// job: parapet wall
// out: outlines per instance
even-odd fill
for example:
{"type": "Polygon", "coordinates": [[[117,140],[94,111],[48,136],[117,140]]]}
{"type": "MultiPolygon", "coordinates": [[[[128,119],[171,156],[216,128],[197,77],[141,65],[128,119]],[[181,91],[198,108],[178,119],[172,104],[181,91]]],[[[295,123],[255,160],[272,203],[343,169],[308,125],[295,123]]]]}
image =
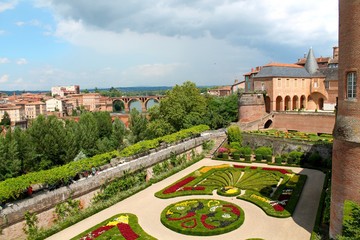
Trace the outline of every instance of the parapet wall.
{"type": "Polygon", "coordinates": [[[64,201],[70,197],[75,198],[85,195],[98,189],[107,181],[120,177],[127,173],[136,171],[141,169],[145,169],[165,160],[170,158],[172,154],[181,154],[197,147],[216,136],[225,134],[222,132],[216,132],[214,133],[205,133],[200,137],[194,138],[166,148],[154,152],[150,154],[127,162],[119,161],[119,159],[114,159],[111,161],[113,166],[100,172],[94,176],[82,179],[68,186],[59,188],[53,191],[42,192],[34,195],[30,198],[15,202],[0,211],[0,227],[4,229],[19,222],[23,221],[25,212],[28,211],[34,212],[38,214],[53,208],[58,204],[64,201]]]}

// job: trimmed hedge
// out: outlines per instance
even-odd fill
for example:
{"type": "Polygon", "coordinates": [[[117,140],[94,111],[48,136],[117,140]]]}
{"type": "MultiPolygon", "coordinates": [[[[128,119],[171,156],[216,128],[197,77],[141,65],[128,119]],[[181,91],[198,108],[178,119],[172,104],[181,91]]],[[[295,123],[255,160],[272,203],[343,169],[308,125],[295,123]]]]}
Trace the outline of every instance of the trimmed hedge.
{"type": "Polygon", "coordinates": [[[152,140],[148,140],[142,141],[127,147],[122,150],[121,150],[119,155],[122,157],[127,157],[146,152],[152,149],[159,147],[162,142],[169,144],[177,142],[177,141],[196,136],[205,131],[210,130],[209,126],[205,125],[200,125],[189,128],[190,129],[185,129],[175,133],[161,137],[152,140]]]}
{"type": "Polygon", "coordinates": [[[209,236],[223,234],[234,230],[240,227],[243,223],[245,218],[243,210],[238,206],[232,203],[220,200],[206,199],[191,199],[172,204],[164,209],[161,214],[161,221],[164,226],[176,232],[188,235],[205,236],[209,236]],[[208,217],[212,220],[207,221],[208,217]]]}

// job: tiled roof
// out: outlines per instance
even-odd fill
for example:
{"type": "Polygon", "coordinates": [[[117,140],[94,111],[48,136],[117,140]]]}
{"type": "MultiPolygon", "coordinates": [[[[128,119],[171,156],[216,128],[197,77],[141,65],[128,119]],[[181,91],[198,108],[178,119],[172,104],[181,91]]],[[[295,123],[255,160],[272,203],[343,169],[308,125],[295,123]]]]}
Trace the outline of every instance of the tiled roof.
{"type": "Polygon", "coordinates": [[[319,68],[318,64],[313,52],[312,48],[310,48],[309,53],[308,53],[306,62],[305,66],[304,66],[307,71],[312,75],[316,74],[319,68]]]}
{"type": "Polygon", "coordinates": [[[265,65],[261,70],[254,78],[269,77],[285,77],[304,78],[308,78],[312,76],[302,67],[291,67],[269,66],[265,67],[265,65]]]}
{"type": "Polygon", "coordinates": [[[301,68],[303,67],[296,64],[281,63],[275,62],[271,62],[273,63],[270,63],[266,65],[263,66],[266,67],[282,67],[297,68],[301,68]]]}
{"type": "Polygon", "coordinates": [[[325,78],[325,81],[338,81],[338,68],[323,68],[325,69],[320,69],[320,71],[323,75],[327,76],[325,78]]]}

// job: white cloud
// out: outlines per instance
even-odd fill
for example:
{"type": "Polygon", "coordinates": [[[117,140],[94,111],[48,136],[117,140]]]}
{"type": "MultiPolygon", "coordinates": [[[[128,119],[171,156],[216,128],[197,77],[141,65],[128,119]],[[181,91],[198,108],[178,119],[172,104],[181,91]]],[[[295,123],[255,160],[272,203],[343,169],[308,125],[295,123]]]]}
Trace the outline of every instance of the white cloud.
{"type": "Polygon", "coordinates": [[[16,63],[19,65],[23,65],[28,64],[28,62],[25,58],[22,58],[18,59],[16,63]]]}
{"type": "Polygon", "coordinates": [[[13,1],[4,2],[0,2],[0,13],[5,11],[8,10],[14,9],[18,2],[17,0],[13,0],[13,1]]]}
{"type": "Polygon", "coordinates": [[[145,65],[136,66],[130,69],[129,72],[138,74],[144,77],[160,77],[172,74],[176,68],[177,68],[182,65],[180,64],[143,64],[145,65]]]}
{"type": "Polygon", "coordinates": [[[14,24],[20,27],[25,25],[26,23],[22,21],[18,21],[14,24]]]}
{"type": "Polygon", "coordinates": [[[5,31],[0,29],[0,35],[2,35],[6,32],[5,31]]]}
{"type": "Polygon", "coordinates": [[[0,83],[4,83],[8,82],[9,78],[9,75],[6,74],[0,77],[0,83]]]}
{"type": "Polygon", "coordinates": [[[10,63],[8,62],[10,62],[8,58],[0,58],[0,64],[10,63]]]}

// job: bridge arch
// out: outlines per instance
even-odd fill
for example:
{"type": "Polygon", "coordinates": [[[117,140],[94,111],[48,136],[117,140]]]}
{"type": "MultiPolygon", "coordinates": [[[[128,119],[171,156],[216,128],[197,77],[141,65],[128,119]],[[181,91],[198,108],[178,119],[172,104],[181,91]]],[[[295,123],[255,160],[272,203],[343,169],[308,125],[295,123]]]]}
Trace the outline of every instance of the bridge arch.
{"type": "Polygon", "coordinates": [[[115,99],[112,103],[113,112],[118,112],[116,113],[125,112],[125,102],[119,99],[115,99]]]}
{"type": "Polygon", "coordinates": [[[155,98],[148,98],[145,102],[145,106],[146,110],[147,110],[153,106],[154,106],[158,104],[159,104],[159,100],[155,98]]]}

